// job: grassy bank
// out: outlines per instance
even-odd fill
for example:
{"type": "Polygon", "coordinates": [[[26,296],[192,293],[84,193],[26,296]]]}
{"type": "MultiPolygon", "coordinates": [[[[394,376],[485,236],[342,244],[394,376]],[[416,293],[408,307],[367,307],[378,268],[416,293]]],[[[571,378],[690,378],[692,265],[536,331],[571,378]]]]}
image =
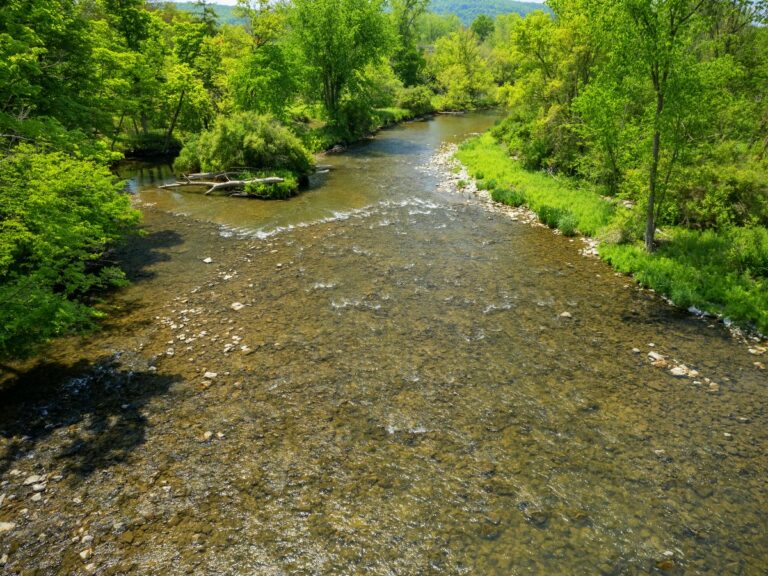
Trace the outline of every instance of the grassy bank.
{"type": "Polygon", "coordinates": [[[516,161],[488,133],[462,144],[456,156],[478,182],[478,187],[488,189],[495,201],[517,206],[524,205],[536,212],[544,223],[569,235],[578,233],[603,239],[599,249],[600,255],[618,271],[632,275],[641,283],[670,298],[676,305],[687,308],[692,306],[704,311],[729,318],[768,335],[768,231],[764,228],[733,228],[719,232],[690,230],[678,227],[666,227],[661,231],[663,240],[655,254],[647,254],[639,242],[619,243],[621,229],[626,221],[628,210],[604,199],[596,188],[582,181],[527,171],[516,161]]]}

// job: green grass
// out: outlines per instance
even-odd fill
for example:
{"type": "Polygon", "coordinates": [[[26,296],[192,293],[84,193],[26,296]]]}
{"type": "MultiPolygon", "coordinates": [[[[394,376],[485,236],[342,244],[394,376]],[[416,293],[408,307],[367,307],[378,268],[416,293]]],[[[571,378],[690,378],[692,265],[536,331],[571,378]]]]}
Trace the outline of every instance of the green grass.
{"type": "MultiPolygon", "coordinates": [[[[692,307],[732,319],[741,325],[750,326],[768,335],[768,230],[762,227],[746,228],[731,228],[720,232],[691,230],[680,227],[665,227],[658,236],[664,238],[655,254],[647,254],[641,242],[619,243],[602,242],[599,250],[601,257],[617,270],[632,275],[641,283],[668,297],[679,307],[692,307]]],[[[536,212],[542,222],[568,236],[578,232],[590,236],[604,238],[622,238],[621,234],[611,233],[625,228],[628,211],[618,209],[610,202],[601,197],[596,188],[580,181],[526,170],[497,143],[489,133],[462,144],[456,155],[482,187],[489,189],[494,200],[514,206],[526,205],[536,212]]]]}
{"type": "Polygon", "coordinates": [[[601,198],[600,194],[592,187],[574,180],[562,177],[553,177],[543,173],[527,171],[517,162],[510,158],[504,148],[496,143],[489,133],[462,144],[457,154],[458,159],[468,168],[470,175],[479,180],[478,186],[489,190],[495,200],[514,205],[525,205],[537,213],[544,223],[558,229],[561,222],[565,232],[572,234],[577,231],[585,235],[594,236],[611,223],[615,212],[615,207],[601,198]]]}
{"type": "Polygon", "coordinates": [[[681,228],[666,229],[670,239],[661,244],[655,254],[649,254],[638,244],[603,244],[600,248],[600,255],[619,271],[632,274],[639,282],[670,298],[676,305],[686,308],[692,306],[714,314],[721,314],[741,324],[750,324],[764,334],[768,334],[768,230],[761,228],[734,228],[723,232],[686,230],[681,228]]]}

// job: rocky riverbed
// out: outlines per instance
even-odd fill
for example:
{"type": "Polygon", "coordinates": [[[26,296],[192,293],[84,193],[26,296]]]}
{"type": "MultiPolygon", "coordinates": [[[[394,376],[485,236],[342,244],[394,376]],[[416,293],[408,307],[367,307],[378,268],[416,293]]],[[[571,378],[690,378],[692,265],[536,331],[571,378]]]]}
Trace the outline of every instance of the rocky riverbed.
{"type": "Polygon", "coordinates": [[[491,210],[472,193],[445,186],[447,171],[430,161],[440,145],[484,127],[470,118],[443,118],[383,132],[376,141],[334,157],[334,170],[316,189],[277,208],[230,199],[203,204],[198,198],[167,196],[148,186],[136,196],[146,215],[146,233],[122,253],[134,284],[105,305],[111,318],[101,333],[57,342],[46,354],[8,374],[0,401],[0,564],[8,574],[702,574],[759,574],[768,561],[766,392],[761,343],[742,345],[721,325],[680,313],[596,259],[580,255],[581,243],[491,210]]]}

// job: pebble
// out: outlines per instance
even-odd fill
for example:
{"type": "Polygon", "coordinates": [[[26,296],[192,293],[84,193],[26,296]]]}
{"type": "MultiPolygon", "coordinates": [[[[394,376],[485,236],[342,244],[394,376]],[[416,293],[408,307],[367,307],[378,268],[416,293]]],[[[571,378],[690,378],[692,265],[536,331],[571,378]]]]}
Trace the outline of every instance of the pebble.
{"type": "Polygon", "coordinates": [[[210,441],[213,436],[213,432],[209,431],[206,431],[203,436],[204,441],[210,441]]]}
{"type": "Polygon", "coordinates": [[[85,570],[89,573],[96,573],[97,569],[97,567],[95,563],[90,563],[85,566],[85,570]]]}
{"type": "Polygon", "coordinates": [[[16,525],[15,523],[7,522],[0,522],[0,534],[4,533],[9,532],[15,529],[16,525]]]}
{"type": "Polygon", "coordinates": [[[9,558],[7,554],[2,554],[4,555],[0,556],[0,565],[4,565],[8,563],[8,560],[9,558]]]}
{"type": "Polygon", "coordinates": [[[38,484],[34,484],[32,487],[33,491],[37,492],[41,492],[45,490],[46,488],[46,484],[44,483],[40,483],[38,484]]]}
{"type": "Polygon", "coordinates": [[[80,552],[79,555],[80,557],[84,562],[88,560],[92,557],[93,553],[92,549],[88,548],[80,552]]]}
{"type": "Polygon", "coordinates": [[[562,312],[560,315],[560,317],[565,319],[569,319],[573,317],[571,313],[566,311],[567,312],[562,312]]]}
{"type": "Polygon", "coordinates": [[[648,353],[648,356],[651,360],[656,361],[664,361],[665,357],[659,353],[653,351],[648,353]]]}
{"type": "Polygon", "coordinates": [[[205,372],[204,376],[203,377],[208,380],[212,380],[217,378],[218,377],[218,373],[212,372],[205,372]]]}
{"type": "Polygon", "coordinates": [[[233,302],[235,303],[231,304],[231,308],[235,311],[239,311],[246,307],[245,306],[245,305],[239,302],[233,302]]]}
{"type": "Polygon", "coordinates": [[[204,259],[203,258],[203,262],[207,264],[209,264],[213,263],[213,259],[209,257],[208,257],[204,259]]]}
{"type": "Polygon", "coordinates": [[[688,375],[688,371],[686,367],[684,366],[675,366],[670,370],[670,374],[673,376],[680,378],[685,377],[688,375]]]}
{"type": "Polygon", "coordinates": [[[641,350],[637,348],[633,348],[632,351],[632,353],[636,354],[640,354],[641,352],[641,350]]]}
{"type": "Polygon", "coordinates": [[[718,392],[720,389],[719,385],[716,383],[713,382],[709,384],[709,389],[708,391],[712,393],[718,392]]]}
{"type": "Polygon", "coordinates": [[[36,502],[40,502],[42,499],[42,494],[40,493],[36,493],[31,497],[31,501],[36,502]]]}
{"type": "Polygon", "coordinates": [[[23,481],[23,485],[26,486],[37,484],[44,482],[45,478],[44,476],[34,475],[28,477],[23,481]]]}

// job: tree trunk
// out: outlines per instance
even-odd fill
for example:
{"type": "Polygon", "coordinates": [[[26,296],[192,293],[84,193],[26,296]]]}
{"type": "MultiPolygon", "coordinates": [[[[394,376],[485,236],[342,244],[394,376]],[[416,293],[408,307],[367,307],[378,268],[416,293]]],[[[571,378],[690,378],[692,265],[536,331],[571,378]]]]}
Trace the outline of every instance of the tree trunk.
{"type": "Polygon", "coordinates": [[[649,179],[649,194],[646,215],[645,246],[646,251],[650,253],[655,250],[654,240],[656,228],[655,209],[655,200],[657,184],[661,142],[661,135],[659,123],[664,107],[664,96],[663,92],[657,90],[657,107],[655,116],[652,159],[650,168],[649,179]]]}
{"type": "Polygon", "coordinates": [[[111,143],[110,150],[114,150],[114,146],[122,128],[124,120],[126,113],[124,110],[121,116],[119,123],[117,129],[116,129],[111,143]]]}
{"type": "Polygon", "coordinates": [[[163,153],[167,153],[169,148],[171,139],[182,107],[185,95],[186,89],[182,89],[177,106],[174,113],[171,123],[166,134],[163,153]]]}

